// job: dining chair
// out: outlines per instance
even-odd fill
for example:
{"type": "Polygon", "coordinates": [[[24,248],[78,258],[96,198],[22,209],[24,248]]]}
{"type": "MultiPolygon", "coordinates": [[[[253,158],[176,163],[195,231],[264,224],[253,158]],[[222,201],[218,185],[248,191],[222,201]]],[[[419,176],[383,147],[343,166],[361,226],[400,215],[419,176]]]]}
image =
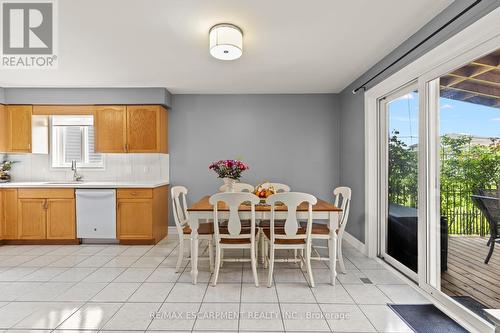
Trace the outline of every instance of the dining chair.
{"type": "MultiPolygon", "coordinates": [[[[250,184],[244,183],[235,183],[233,186],[235,192],[246,192],[253,193],[254,189],[254,186],[250,184]]],[[[222,192],[227,192],[227,188],[226,185],[223,185],[219,187],[219,191],[222,192]]]]}
{"type": "Polygon", "coordinates": [[[317,199],[311,194],[295,192],[288,192],[284,193],[279,193],[272,195],[265,200],[271,207],[271,212],[270,229],[264,229],[264,234],[266,238],[266,251],[269,250],[269,254],[265,257],[269,264],[268,287],[272,286],[273,271],[275,262],[287,262],[300,260],[305,262],[308,275],[308,282],[311,287],[315,287],[311,264],[311,239],[312,217],[312,206],[317,203],[317,199]],[[305,252],[305,258],[301,254],[299,259],[275,259],[275,250],[300,250],[302,254],[305,252]],[[284,227],[275,227],[276,206],[280,204],[287,206],[287,217],[285,221],[284,227]],[[304,202],[308,204],[307,223],[305,227],[299,225],[297,218],[297,207],[304,202]]]}
{"type": "Polygon", "coordinates": [[[261,185],[261,186],[265,188],[273,187],[276,192],[277,193],[286,192],[290,192],[291,190],[290,186],[287,185],[282,183],[278,183],[266,182],[261,185]]]}
{"type": "MultiPolygon", "coordinates": [[[[191,239],[191,229],[189,225],[189,215],[187,209],[187,202],[186,198],[188,191],[186,187],[182,186],[173,186],[171,190],[172,203],[174,219],[179,239],[178,254],[178,258],[176,266],[176,272],[179,272],[184,258],[184,242],[191,239]]],[[[214,232],[212,223],[200,223],[198,230],[198,238],[201,240],[207,240],[209,251],[208,255],[211,273],[213,270],[213,236],[214,232]]],[[[200,257],[201,261],[207,257],[200,257]]]]}
{"type": "Polygon", "coordinates": [[[216,286],[221,265],[223,261],[230,262],[251,262],[252,269],[255,283],[255,286],[259,286],[257,271],[257,263],[256,238],[258,238],[258,229],[256,228],[255,211],[255,205],[261,200],[252,193],[238,192],[224,192],[212,195],[209,200],[213,207],[214,219],[213,217],[214,234],[216,251],[215,262],[215,271],[213,281],[213,286],[216,286]],[[244,258],[230,258],[224,259],[221,252],[226,249],[250,249],[250,259],[244,258]],[[238,213],[239,207],[244,203],[250,205],[251,212],[250,227],[243,226],[238,213]],[[229,208],[229,212],[219,212],[219,203],[221,203],[229,208]],[[220,223],[222,217],[228,224],[223,227],[220,223]]]}
{"type": "MultiPolygon", "coordinates": [[[[270,229],[270,220],[264,219],[259,221],[260,233],[261,233],[260,238],[260,243],[262,262],[264,262],[264,253],[265,249],[264,238],[263,229],[270,229]]],[[[288,185],[280,183],[265,182],[261,186],[265,188],[273,187],[276,192],[277,193],[290,192],[291,188],[288,185]]],[[[285,220],[275,220],[275,227],[284,227],[285,220]]],[[[295,258],[298,256],[295,250],[295,258]]]]}
{"type": "MultiPolygon", "coordinates": [[[[337,187],[334,191],[335,200],[334,203],[336,207],[340,207],[342,211],[339,218],[339,228],[335,231],[337,236],[336,246],[337,250],[336,256],[339,263],[340,270],[344,275],[346,271],[342,251],[342,241],[349,214],[352,190],[348,187],[337,187]]],[[[329,224],[313,222],[312,227],[312,239],[328,240],[328,246],[313,245],[313,250],[317,256],[312,257],[312,260],[317,260],[330,261],[330,257],[321,257],[321,255],[317,249],[322,248],[326,248],[330,249],[334,242],[331,236],[329,224]]],[[[304,226],[303,222],[301,226],[304,226]]],[[[332,277],[333,280],[336,277],[332,277]]]]}

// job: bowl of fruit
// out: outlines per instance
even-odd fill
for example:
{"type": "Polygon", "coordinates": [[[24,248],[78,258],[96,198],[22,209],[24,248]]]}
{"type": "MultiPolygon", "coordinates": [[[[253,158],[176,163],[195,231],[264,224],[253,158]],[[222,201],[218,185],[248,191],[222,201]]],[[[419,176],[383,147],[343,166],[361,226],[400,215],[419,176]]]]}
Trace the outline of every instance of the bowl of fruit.
{"type": "Polygon", "coordinates": [[[264,187],[263,184],[261,184],[256,187],[253,193],[260,198],[260,204],[266,204],[266,198],[276,193],[274,187],[270,186],[268,187],[264,187]]]}

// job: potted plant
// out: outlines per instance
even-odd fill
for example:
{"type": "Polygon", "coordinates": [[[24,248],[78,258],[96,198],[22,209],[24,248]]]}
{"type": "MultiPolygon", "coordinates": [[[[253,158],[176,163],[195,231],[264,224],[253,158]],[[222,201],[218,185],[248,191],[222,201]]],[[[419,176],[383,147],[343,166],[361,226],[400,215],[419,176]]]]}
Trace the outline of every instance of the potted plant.
{"type": "Polygon", "coordinates": [[[218,177],[223,179],[224,183],[226,187],[229,192],[234,192],[234,186],[235,182],[240,180],[243,171],[250,169],[247,165],[239,160],[221,160],[212,163],[208,168],[212,170],[217,173],[218,177]]]}
{"type": "Polygon", "coordinates": [[[5,159],[0,164],[0,183],[5,183],[10,181],[11,177],[9,173],[12,167],[12,164],[16,163],[16,161],[13,161],[5,159]]]}

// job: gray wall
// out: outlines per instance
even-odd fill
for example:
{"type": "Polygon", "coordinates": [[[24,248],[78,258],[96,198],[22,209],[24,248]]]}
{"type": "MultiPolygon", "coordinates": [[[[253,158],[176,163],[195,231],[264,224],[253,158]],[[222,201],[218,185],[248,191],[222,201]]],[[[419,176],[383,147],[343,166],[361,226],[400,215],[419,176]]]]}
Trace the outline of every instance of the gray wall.
{"type": "MultiPolygon", "coordinates": [[[[438,15],[420,30],[346,88],[340,95],[340,104],[341,108],[340,117],[341,124],[340,131],[341,137],[340,152],[341,156],[340,173],[340,183],[351,187],[353,191],[353,198],[349,222],[346,228],[348,232],[361,241],[365,241],[365,202],[364,193],[365,189],[364,174],[364,95],[362,89],[354,96],[351,91],[356,88],[428,36],[473,2],[472,0],[457,0],[438,15]]],[[[500,0],[483,0],[470,11],[424,44],[399,63],[372,82],[368,88],[380,82],[471,24],[491,11],[500,6],[500,0]]]]}
{"type": "MultiPolygon", "coordinates": [[[[171,107],[171,95],[166,88],[3,88],[3,95],[5,104],[159,104],[171,107]]],[[[0,92],[0,101],[2,98],[2,92],[0,92]]]]}
{"type": "Polygon", "coordinates": [[[339,110],[338,95],[330,94],[313,94],[309,95],[173,95],[173,109],[169,113],[170,180],[172,185],[185,185],[189,190],[188,201],[193,202],[205,195],[215,193],[222,182],[207,166],[214,160],[240,158],[250,166],[250,170],[243,175],[242,182],[256,184],[266,180],[290,184],[292,190],[310,192],[324,199],[331,200],[333,188],[339,184],[339,110]]]}

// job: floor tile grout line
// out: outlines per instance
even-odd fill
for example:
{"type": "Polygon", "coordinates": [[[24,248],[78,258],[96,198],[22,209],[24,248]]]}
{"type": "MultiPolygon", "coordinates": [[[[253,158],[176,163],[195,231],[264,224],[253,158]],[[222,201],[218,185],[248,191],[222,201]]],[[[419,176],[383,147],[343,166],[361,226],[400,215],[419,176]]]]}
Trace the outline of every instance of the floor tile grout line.
{"type": "MultiPolygon", "coordinates": [[[[55,330],[62,325],[78,311],[88,304],[92,304],[91,300],[111,284],[112,281],[108,282],[98,292],[87,300],[83,302],[83,304],[73,313],[69,316],[57,326],[53,329],[55,330]]],[[[109,320],[101,326],[101,328],[105,326],[116,314],[127,302],[130,297],[138,290],[142,284],[141,284],[134,291],[122,304],[109,320]]],[[[71,288],[75,286],[76,284],[80,283],[86,278],[90,275],[97,271],[98,269],[103,267],[106,263],[112,260],[112,258],[98,268],[94,269],[91,273],[87,275],[82,279],[78,282],[75,283],[71,288]]],[[[98,255],[96,254],[106,249],[102,249],[102,250],[94,254],[94,256],[98,255]]],[[[118,302],[116,303],[120,303],[122,302],[118,302]]]]}
{"type": "MultiPolygon", "coordinates": [[[[173,284],[171,289],[169,291],[166,296],[161,303],[157,310],[157,312],[160,312],[161,309],[166,302],[167,299],[177,283],[177,282],[180,278],[182,274],[186,268],[184,268],[183,272],[180,274],[179,275],[176,280],[173,284]]],[[[169,254],[165,256],[165,258],[162,262],[166,260],[173,252],[177,246],[175,246],[169,253],[169,254]]],[[[155,318],[151,318],[151,320],[148,325],[145,331],[147,331],[153,322],[155,318]]],[[[154,271],[156,271],[161,264],[161,262],[156,269],[152,272],[150,276],[152,275],[154,271]]]]}
{"type": "Polygon", "coordinates": [[[371,320],[368,317],[365,313],[360,306],[361,305],[357,303],[355,299],[347,289],[346,287],[345,289],[346,291],[349,295],[354,301],[355,302],[354,304],[368,321],[372,327],[376,330],[374,331],[378,331],[375,327],[371,320]]]}

